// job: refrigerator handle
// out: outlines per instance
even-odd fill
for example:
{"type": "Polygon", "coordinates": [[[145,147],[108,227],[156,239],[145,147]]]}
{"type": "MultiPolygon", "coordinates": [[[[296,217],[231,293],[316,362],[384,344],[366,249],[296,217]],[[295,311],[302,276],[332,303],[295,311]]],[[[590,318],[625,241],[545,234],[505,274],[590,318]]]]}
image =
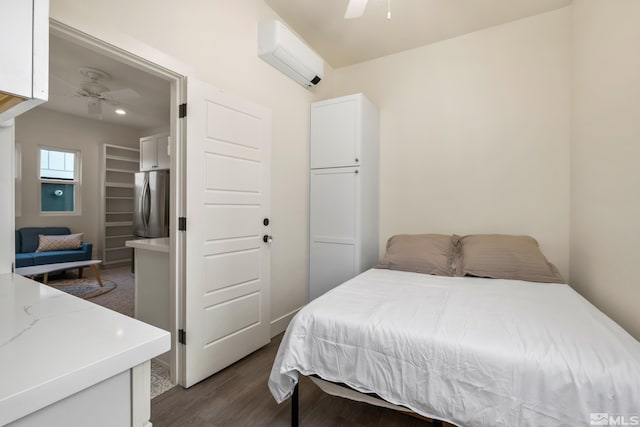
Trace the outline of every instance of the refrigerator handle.
{"type": "Polygon", "coordinates": [[[148,174],[145,181],[145,186],[143,194],[144,199],[143,210],[143,221],[145,228],[145,234],[147,234],[149,225],[149,221],[151,212],[151,201],[149,177],[148,174]]]}
{"type": "Polygon", "coordinates": [[[149,226],[149,219],[151,216],[151,184],[149,184],[149,177],[147,177],[147,189],[146,187],[144,193],[146,197],[146,199],[144,205],[145,209],[144,226],[146,232],[148,232],[149,226]]]}
{"type": "Polygon", "coordinates": [[[144,217],[145,194],[146,184],[146,176],[143,181],[142,186],[140,193],[139,199],[136,201],[139,203],[139,207],[138,211],[140,216],[140,224],[142,225],[143,229],[145,228],[144,217]]]}

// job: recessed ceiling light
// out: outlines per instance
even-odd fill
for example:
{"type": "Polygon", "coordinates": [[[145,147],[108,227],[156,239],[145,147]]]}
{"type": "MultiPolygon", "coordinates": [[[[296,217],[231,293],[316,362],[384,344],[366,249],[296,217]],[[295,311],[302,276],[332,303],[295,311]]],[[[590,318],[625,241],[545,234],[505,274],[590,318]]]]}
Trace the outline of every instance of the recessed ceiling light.
{"type": "Polygon", "coordinates": [[[125,115],[126,113],[126,111],[122,109],[116,109],[115,112],[116,114],[121,115],[125,115]]]}

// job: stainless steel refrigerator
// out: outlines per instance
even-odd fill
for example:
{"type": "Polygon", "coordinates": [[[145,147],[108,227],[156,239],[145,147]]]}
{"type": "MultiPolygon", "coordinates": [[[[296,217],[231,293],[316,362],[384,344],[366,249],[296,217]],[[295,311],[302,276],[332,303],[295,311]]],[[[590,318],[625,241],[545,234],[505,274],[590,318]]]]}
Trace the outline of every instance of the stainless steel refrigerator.
{"type": "Polygon", "coordinates": [[[140,172],[135,174],[135,183],[134,232],[136,236],[150,238],[169,237],[169,171],[165,170],[159,171],[140,172]]]}

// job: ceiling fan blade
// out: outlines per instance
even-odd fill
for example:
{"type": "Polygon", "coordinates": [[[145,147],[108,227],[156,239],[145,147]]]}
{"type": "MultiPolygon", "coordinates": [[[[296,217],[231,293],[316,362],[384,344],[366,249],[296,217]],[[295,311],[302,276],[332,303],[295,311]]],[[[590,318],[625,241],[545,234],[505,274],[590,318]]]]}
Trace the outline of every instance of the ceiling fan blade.
{"type": "Polygon", "coordinates": [[[80,89],[79,86],[72,83],[66,80],[51,73],[50,72],[50,77],[56,80],[66,86],[74,90],[74,92],[78,91],[80,89]]]}
{"type": "Polygon", "coordinates": [[[368,0],[350,0],[345,13],[344,18],[347,19],[352,19],[361,17],[367,4],[368,0]]]}
{"type": "Polygon", "coordinates": [[[119,89],[111,91],[105,91],[100,94],[113,100],[120,100],[140,98],[140,94],[136,91],[127,87],[126,89],[119,89]]]}

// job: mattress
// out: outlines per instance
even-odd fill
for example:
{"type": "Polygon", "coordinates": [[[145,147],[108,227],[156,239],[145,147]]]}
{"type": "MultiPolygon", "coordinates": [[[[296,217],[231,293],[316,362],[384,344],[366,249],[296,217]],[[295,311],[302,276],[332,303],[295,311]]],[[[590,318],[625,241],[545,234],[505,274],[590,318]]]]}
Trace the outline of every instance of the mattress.
{"type": "Polygon", "coordinates": [[[317,375],[325,380],[343,383],[360,392],[376,394],[390,403],[407,407],[416,413],[462,426],[589,426],[592,414],[607,413],[614,416],[640,415],[640,343],[567,285],[465,277],[444,277],[389,270],[371,269],[337,287],[307,305],[294,317],[283,338],[270,374],[269,387],[276,401],[281,402],[290,397],[299,375],[317,375]]]}

